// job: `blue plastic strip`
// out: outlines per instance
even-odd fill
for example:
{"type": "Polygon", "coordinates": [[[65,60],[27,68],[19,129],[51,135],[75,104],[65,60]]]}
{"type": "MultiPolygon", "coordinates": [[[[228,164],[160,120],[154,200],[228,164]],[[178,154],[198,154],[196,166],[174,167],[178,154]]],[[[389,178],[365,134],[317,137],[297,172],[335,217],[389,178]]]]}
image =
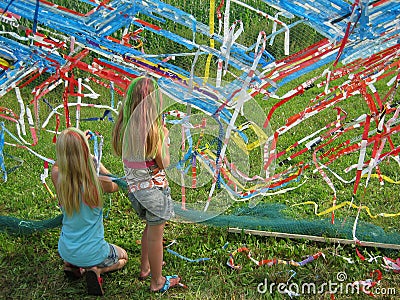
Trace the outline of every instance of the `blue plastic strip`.
{"type": "Polygon", "coordinates": [[[206,261],[210,260],[210,258],[205,258],[191,259],[181,255],[181,254],[178,253],[168,248],[167,247],[167,252],[168,252],[180,258],[189,262],[196,262],[194,263],[206,261]]]}

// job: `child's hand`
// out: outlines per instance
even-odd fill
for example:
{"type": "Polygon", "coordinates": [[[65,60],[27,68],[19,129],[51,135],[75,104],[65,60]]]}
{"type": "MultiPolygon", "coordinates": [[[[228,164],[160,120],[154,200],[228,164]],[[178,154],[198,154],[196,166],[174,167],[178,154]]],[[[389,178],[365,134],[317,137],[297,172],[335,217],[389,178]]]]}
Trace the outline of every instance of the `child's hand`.
{"type": "Polygon", "coordinates": [[[166,137],[169,133],[169,131],[168,128],[165,126],[163,126],[163,132],[166,137]]]}
{"type": "Polygon", "coordinates": [[[164,140],[169,148],[170,145],[169,130],[168,131],[167,127],[164,126],[163,129],[164,136],[164,140]]]}
{"type": "Polygon", "coordinates": [[[84,133],[86,138],[87,138],[88,141],[93,138],[93,132],[89,131],[91,130],[86,130],[84,133]]]}

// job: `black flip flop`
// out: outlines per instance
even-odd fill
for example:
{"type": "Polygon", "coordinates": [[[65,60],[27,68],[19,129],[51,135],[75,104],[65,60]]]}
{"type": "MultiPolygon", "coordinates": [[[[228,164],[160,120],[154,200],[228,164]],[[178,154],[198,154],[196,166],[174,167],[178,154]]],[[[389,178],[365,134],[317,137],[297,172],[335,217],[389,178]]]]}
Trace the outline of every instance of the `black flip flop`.
{"type": "Polygon", "coordinates": [[[104,292],[102,288],[102,278],[97,276],[96,272],[92,270],[87,270],[85,273],[86,275],[87,291],[89,295],[103,296],[104,294],[104,292]]]}

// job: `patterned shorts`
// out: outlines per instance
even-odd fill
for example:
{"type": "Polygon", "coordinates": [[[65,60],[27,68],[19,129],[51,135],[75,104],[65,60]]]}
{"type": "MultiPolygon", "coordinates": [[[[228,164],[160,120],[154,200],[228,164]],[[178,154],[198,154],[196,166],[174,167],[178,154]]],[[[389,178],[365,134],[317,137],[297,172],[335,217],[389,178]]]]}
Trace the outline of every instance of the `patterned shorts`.
{"type": "Polygon", "coordinates": [[[162,188],[152,187],[152,188],[140,190],[133,192],[128,193],[128,197],[130,200],[133,207],[137,213],[140,218],[146,220],[149,225],[158,225],[163,223],[169,220],[174,217],[173,201],[170,195],[170,187],[162,188]]]}
{"type": "Polygon", "coordinates": [[[119,260],[118,252],[114,244],[109,244],[110,248],[110,251],[108,257],[101,263],[97,265],[97,267],[102,268],[111,266],[117,263],[119,260]]]}

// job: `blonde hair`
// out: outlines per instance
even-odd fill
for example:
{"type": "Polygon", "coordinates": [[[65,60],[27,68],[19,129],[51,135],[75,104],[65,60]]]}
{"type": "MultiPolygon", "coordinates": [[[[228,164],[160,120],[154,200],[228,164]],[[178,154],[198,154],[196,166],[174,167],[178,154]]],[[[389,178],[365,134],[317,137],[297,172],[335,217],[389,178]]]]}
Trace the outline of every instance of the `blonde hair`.
{"type": "Polygon", "coordinates": [[[82,201],[92,208],[102,206],[102,191],[90,150],[88,142],[83,132],[75,128],[71,127],[66,129],[58,136],[56,144],[56,151],[58,170],[58,176],[56,188],[57,194],[60,204],[64,209],[68,215],[72,215],[73,211],[79,212],[80,208],[80,201],[82,201]]]}
{"type": "Polygon", "coordinates": [[[162,112],[161,114],[162,100],[161,95],[158,91],[158,87],[156,81],[148,77],[138,77],[132,81],[128,88],[124,102],[119,112],[118,118],[115,124],[113,131],[112,143],[114,152],[118,156],[138,161],[152,159],[155,157],[158,148],[163,138],[162,122],[162,112]]]}

